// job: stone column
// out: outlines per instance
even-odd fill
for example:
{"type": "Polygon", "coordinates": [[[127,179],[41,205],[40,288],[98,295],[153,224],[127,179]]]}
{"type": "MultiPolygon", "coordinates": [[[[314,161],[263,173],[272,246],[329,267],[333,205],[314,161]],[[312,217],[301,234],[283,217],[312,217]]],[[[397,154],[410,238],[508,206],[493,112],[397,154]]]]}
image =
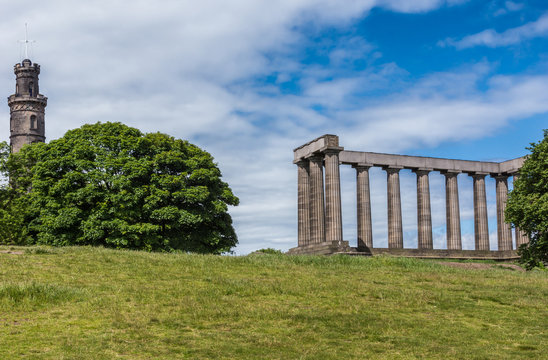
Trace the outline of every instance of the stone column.
{"type": "Polygon", "coordinates": [[[519,248],[521,245],[529,243],[529,238],[526,232],[523,231],[517,227],[515,229],[516,246],[516,250],[519,249],[519,248]]]}
{"type": "Polygon", "coordinates": [[[325,241],[325,222],[324,199],[323,168],[323,156],[313,156],[309,158],[310,164],[310,230],[310,243],[315,244],[320,243],[325,241]]]}
{"type": "Polygon", "coordinates": [[[460,215],[459,202],[457,172],[444,172],[446,183],[446,215],[447,237],[447,250],[461,250],[462,248],[461,238],[460,215]]]}
{"type": "Polygon", "coordinates": [[[429,181],[429,172],[432,170],[426,169],[419,169],[414,171],[417,176],[417,203],[418,237],[418,249],[433,249],[432,227],[430,198],[429,181]]]}
{"type": "Polygon", "coordinates": [[[373,247],[372,236],[371,204],[370,199],[369,171],[370,165],[356,165],[357,183],[357,218],[358,232],[357,236],[358,238],[357,245],[358,249],[362,249],[366,248],[370,249],[373,247]]]}
{"type": "Polygon", "coordinates": [[[342,242],[343,238],[342,231],[342,221],[341,198],[340,182],[339,159],[339,150],[328,149],[324,151],[325,157],[325,173],[326,209],[326,215],[325,224],[326,232],[325,234],[327,242],[342,242]]]}
{"type": "Polygon", "coordinates": [[[296,163],[298,167],[298,245],[299,247],[307,245],[310,243],[310,196],[309,171],[309,166],[308,161],[302,160],[296,163]]]}
{"type": "MultiPolygon", "coordinates": [[[[519,248],[522,244],[526,244],[530,241],[529,240],[528,234],[516,227],[515,230],[516,245],[516,249],[520,249],[519,248]]],[[[516,179],[517,181],[519,177],[519,173],[515,173],[513,176],[514,186],[515,189],[515,185],[516,179]]]]}
{"type": "Polygon", "coordinates": [[[495,177],[496,183],[496,191],[497,213],[497,223],[498,245],[499,251],[512,250],[512,239],[511,228],[510,224],[506,223],[504,213],[505,213],[507,197],[508,193],[507,175],[500,175],[495,177]]]}
{"type": "Polygon", "coordinates": [[[403,240],[402,219],[401,202],[400,189],[399,172],[402,167],[385,167],[384,169],[387,173],[387,194],[388,216],[388,248],[403,248],[403,240]]]}
{"type": "Polygon", "coordinates": [[[486,195],[485,180],[486,174],[475,173],[477,174],[472,175],[473,179],[474,209],[474,218],[475,240],[475,250],[489,250],[489,240],[488,219],[486,195]]]}

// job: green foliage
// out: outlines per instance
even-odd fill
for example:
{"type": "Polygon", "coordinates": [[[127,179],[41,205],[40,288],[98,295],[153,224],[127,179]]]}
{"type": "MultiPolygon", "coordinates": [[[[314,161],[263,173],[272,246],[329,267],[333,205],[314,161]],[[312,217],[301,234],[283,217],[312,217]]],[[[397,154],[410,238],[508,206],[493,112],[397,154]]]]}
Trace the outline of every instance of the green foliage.
{"type": "Polygon", "coordinates": [[[7,177],[9,172],[8,167],[8,162],[10,151],[9,145],[5,142],[0,142],[0,175],[3,179],[3,183],[0,184],[0,244],[24,244],[27,239],[27,231],[24,216],[26,208],[25,203],[26,198],[22,196],[26,193],[9,186],[7,177]]]}
{"type": "Polygon", "coordinates": [[[282,255],[283,253],[282,251],[277,249],[271,248],[265,248],[255,251],[255,253],[269,254],[274,255],[282,255]]]}
{"type": "Polygon", "coordinates": [[[63,137],[48,144],[39,143],[24,147],[19,153],[10,156],[4,165],[10,177],[11,199],[16,199],[23,215],[27,233],[20,236],[31,243],[54,245],[102,245],[108,247],[167,251],[178,250],[205,253],[220,253],[229,251],[237,242],[227,205],[238,205],[238,200],[225,182],[221,181],[221,173],[210,154],[187,142],[159,133],[142,134],[139,130],[118,123],[97,123],[69,131],[63,137]]]}
{"type": "Polygon", "coordinates": [[[528,148],[531,152],[520,171],[519,177],[514,183],[514,190],[510,193],[506,210],[506,220],[527,233],[530,238],[530,242],[521,246],[519,252],[522,262],[530,269],[548,264],[548,130],[544,130],[544,139],[538,143],[534,143],[528,148]]]}

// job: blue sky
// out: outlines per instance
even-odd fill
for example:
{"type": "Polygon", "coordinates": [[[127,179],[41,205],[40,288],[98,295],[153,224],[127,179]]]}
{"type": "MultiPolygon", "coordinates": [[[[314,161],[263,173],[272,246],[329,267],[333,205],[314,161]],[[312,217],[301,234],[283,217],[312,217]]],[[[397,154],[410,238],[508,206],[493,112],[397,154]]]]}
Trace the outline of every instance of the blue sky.
{"type": "MultiPolygon", "coordinates": [[[[42,65],[41,92],[50,98],[46,112],[46,135],[49,140],[62,136],[68,129],[99,121],[120,121],[145,131],[159,131],[190,140],[213,154],[226,180],[240,198],[241,205],[230,210],[240,242],[235,251],[240,255],[266,246],[285,250],[296,245],[296,168],[292,163],[292,149],[324,133],[338,134],[345,149],[481,160],[502,160],[523,156],[529,143],[539,140],[548,124],[548,7],[547,1],[386,0],[342,1],[320,0],[145,1],[93,0],[77,4],[64,0],[53,0],[24,7],[14,2],[0,2],[0,91],[7,96],[14,92],[13,64],[21,60],[18,40],[24,38],[24,23],[29,22],[29,37],[34,40],[30,58],[42,65]]],[[[386,175],[379,169],[373,169],[371,179],[375,246],[386,245],[386,175]]],[[[402,170],[401,178],[405,245],[416,246],[416,198],[414,174],[402,170]]],[[[355,170],[342,167],[342,185],[344,238],[355,244],[355,170]]],[[[445,219],[443,175],[431,173],[433,220],[436,247],[444,247],[445,219]]],[[[472,181],[464,174],[459,179],[464,248],[473,245],[472,181]]],[[[496,244],[494,181],[487,179],[491,243],[496,244]]],[[[0,108],[0,140],[9,139],[9,107],[0,108]]]]}

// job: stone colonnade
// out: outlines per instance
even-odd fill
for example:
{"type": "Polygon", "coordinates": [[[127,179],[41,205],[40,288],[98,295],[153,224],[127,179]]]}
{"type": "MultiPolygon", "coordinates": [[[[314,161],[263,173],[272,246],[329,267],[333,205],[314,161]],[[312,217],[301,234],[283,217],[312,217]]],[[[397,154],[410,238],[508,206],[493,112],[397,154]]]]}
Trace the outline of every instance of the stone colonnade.
{"type": "MultiPolygon", "coordinates": [[[[326,244],[336,251],[342,251],[349,248],[347,242],[343,241],[342,228],[341,196],[339,164],[350,164],[356,169],[357,216],[357,251],[373,249],[369,169],[374,166],[381,167],[387,173],[388,249],[403,249],[402,214],[399,173],[401,169],[410,169],[416,174],[417,186],[417,211],[418,249],[433,249],[432,220],[430,198],[429,173],[437,170],[445,176],[446,198],[447,250],[462,250],[458,186],[458,173],[468,173],[473,179],[475,244],[475,251],[489,251],[489,237],[485,179],[488,174],[496,179],[496,188],[498,249],[502,251],[513,250],[511,226],[503,221],[508,191],[508,176],[516,176],[523,162],[523,157],[500,163],[431,158],[349,151],[339,146],[338,137],[334,135],[325,135],[295,149],[295,163],[298,167],[298,248],[302,248],[326,244]],[[325,168],[325,184],[323,171],[325,168]]],[[[528,241],[526,234],[516,228],[516,247],[528,241]]]]}

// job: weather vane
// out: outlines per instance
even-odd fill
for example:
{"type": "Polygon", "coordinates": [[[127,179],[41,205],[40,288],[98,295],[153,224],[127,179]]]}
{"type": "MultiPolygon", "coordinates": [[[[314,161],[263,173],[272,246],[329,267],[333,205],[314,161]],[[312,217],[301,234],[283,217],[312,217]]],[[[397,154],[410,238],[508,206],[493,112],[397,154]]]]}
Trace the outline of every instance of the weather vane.
{"type": "Polygon", "coordinates": [[[29,44],[35,42],[35,40],[29,40],[28,37],[28,25],[29,24],[25,23],[25,40],[19,40],[20,43],[24,44],[25,48],[25,59],[28,59],[28,52],[29,44]]]}

